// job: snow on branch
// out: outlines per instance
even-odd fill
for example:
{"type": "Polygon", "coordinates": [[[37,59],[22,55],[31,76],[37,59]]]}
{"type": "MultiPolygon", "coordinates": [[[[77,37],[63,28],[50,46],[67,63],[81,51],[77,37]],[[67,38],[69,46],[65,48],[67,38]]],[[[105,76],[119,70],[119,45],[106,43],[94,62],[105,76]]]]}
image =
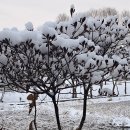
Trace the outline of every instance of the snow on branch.
{"type": "MultiPolygon", "coordinates": [[[[80,81],[83,80],[87,83],[98,84],[103,81],[105,76],[107,75],[107,80],[111,78],[119,79],[127,77],[129,72],[129,64],[128,64],[129,51],[127,48],[129,45],[129,20],[125,20],[125,26],[124,22],[119,24],[117,16],[109,16],[105,18],[96,18],[88,17],[81,13],[76,15],[75,15],[68,21],[61,22],[57,23],[53,22],[48,22],[36,30],[34,30],[33,25],[30,21],[25,25],[27,30],[21,31],[17,30],[4,30],[0,32],[0,72],[3,77],[6,77],[4,81],[5,82],[10,84],[14,87],[15,86],[22,88],[27,91],[40,93],[45,92],[51,96],[50,92],[51,93],[57,94],[59,91],[58,87],[63,88],[60,86],[64,85],[66,80],[72,79],[76,81],[80,81]],[[123,53],[127,51],[128,53],[123,53]]],[[[72,7],[73,11],[75,9],[72,7]]]]}

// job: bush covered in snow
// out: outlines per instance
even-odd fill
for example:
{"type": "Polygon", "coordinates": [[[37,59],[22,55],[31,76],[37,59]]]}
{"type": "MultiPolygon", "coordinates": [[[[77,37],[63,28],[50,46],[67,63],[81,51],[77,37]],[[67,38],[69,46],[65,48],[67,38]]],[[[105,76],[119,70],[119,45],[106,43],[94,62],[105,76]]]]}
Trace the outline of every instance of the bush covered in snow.
{"type": "MultiPolygon", "coordinates": [[[[122,23],[118,22],[118,16],[109,16],[105,18],[98,18],[88,17],[83,13],[78,14],[74,14],[75,10],[73,5],[70,11],[72,17],[67,21],[57,23],[53,22],[48,22],[36,30],[35,31],[31,22],[26,24],[26,30],[22,31],[14,30],[7,29],[0,32],[0,71],[1,83],[6,85],[13,89],[18,91],[22,89],[26,92],[29,92],[35,95],[38,94],[43,94],[45,93],[51,98],[54,105],[56,116],[57,121],[58,129],[61,130],[60,120],[59,119],[58,100],[57,95],[64,89],[69,88],[75,88],[80,85],[84,87],[84,96],[83,113],[81,121],[78,127],[78,130],[81,130],[86,116],[86,102],[89,90],[93,84],[99,84],[105,80],[108,80],[112,78],[115,80],[127,79],[129,72],[129,50],[128,48],[130,43],[129,34],[130,20],[125,17],[122,23]]],[[[33,97],[32,100],[31,108],[37,104],[33,102],[37,99],[33,97]]],[[[34,120],[35,128],[37,123],[34,120]]]]}

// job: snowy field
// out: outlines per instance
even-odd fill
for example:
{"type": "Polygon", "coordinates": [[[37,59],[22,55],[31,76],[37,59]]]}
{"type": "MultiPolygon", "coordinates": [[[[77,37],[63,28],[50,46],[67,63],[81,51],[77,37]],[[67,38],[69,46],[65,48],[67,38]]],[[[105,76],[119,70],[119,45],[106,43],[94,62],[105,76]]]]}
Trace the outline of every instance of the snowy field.
{"type": "MultiPolygon", "coordinates": [[[[124,83],[119,83],[118,87],[120,94],[118,97],[103,97],[91,99],[88,100],[87,113],[86,121],[84,125],[83,130],[101,130],[99,129],[105,130],[130,130],[130,98],[129,93],[130,95],[130,88],[128,83],[127,86],[127,95],[123,96],[124,94],[124,83]],[[122,126],[126,127],[123,129],[122,126]]],[[[0,104],[0,129],[3,125],[4,130],[28,130],[29,124],[33,119],[33,116],[34,112],[33,110],[29,116],[28,113],[28,102],[26,99],[27,94],[21,94],[14,92],[7,92],[4,97],[3,101],[5,102],[1,103],[0,104]]],[[[75,100],[73,101],[59,102],[59,108],[61,123],[63,130],[74,130],[78,125],[81,118],[82,112],[82,100],[75,100]]],[[[38,130],[57,130],[57,127],[54,113],[53,104],[51,103],[49,98],[44,95],[39,98],[37,105],[37,110],[38,114],[37,119],[38,130]],[[41,103],[42,100],[45,103],[41,103]]],[[[71,97],[71,95],[63,95],[62,94],[61,99],[67,99],[71,97]]],[[[106,83],[108,84],[107,85],[103,87],[107,87],[111,88],[111,83],[106,83]]],[[[94,96],[97,96],[97,91],[94,91],[94,96]]],[[[94,86],[94,90],[98,88],[98,86],[94,86]]],[[[82,98],[82,95],[78,95],[79,98],[82,98]]],[[[80,89],[77,90],[80,91],[80,89]]]]}

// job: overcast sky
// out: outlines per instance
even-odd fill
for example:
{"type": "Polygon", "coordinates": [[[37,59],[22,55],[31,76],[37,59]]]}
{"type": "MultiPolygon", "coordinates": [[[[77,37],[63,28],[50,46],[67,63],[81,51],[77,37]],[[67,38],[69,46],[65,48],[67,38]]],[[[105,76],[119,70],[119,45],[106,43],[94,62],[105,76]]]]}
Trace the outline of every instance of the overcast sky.
{"type": "Polygon", "coordinates": [[[58,15],[60,13],[64,13],[69,14],[70,5],[73,4],[74,4],[77,12],[83,12],[93,8],[97,8],[95,9],[106,7],[113,7],[117,9],[118,10],[129,10],[130,8],[130,0],[0,0],[0,29],[3,28],[8,27],[10,28],[15,26],[20,29],[23,29],[26,22],[31,21],[34,25],[36,27],[42,24],[46,21],[54,21],[58,15]]]}

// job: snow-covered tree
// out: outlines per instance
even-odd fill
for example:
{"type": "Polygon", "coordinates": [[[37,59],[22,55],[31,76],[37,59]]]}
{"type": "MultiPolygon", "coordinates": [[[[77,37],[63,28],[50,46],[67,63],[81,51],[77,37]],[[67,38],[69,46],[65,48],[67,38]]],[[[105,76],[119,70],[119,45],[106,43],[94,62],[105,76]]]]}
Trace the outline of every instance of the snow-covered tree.
{"type": "Polygon", "coordinates": [[[49,22],[45,23],[44,25],[37,30],[34,30],[32,23],[30,22],[26,24],[26,30],[22,31],[15,30],[11,30],[7,29],[0,32],[0,75],[2,84],[4,84],[15,90],[19,89],[34,94],[47,94],[51,98],[54,105],[58,128],[60,130],[61,128],[59,116],[58,101],[58,95],[63,89],[70,88],[76,88],[78,86],[82,86],[84,91],[83,114],[79,125],[77,130],[81,130],[83,126],[86,116],[86,102],[89,91],[93,84],[99,84],[105,80],[113,79],[116,80],[124,79],[128,76],[129,70],[127,54],[123,54],[124,52],[121,47],[126,48],[129,44],[129,20],[125,21],[123,25],[118,23],[118,16],[109,16],[105,18],[100,18],[87,17],[85,13],[78,14],[74,15],[75,8],[72,6],[70,11],[72,16],[68,21],[60,22],[61,23],[49,22]]]}
{"type": "MultiPolygon", "coordinates": [[[[46,26],[45,24],[39,31],[30,31],[30,27],[29,26],[29,30],[21,31],[16,31],[8,30],[0,32],[0,43],[1,41],[0,48],[1,48],[0,53],[0,64],[1,82],[10,87],[11,89],[19,91],[19,89],[21,89],[26,92],[28,93],[29,92],[34,94],[46,94],[51,98],[54,105],[57,122],[58,128],[60,130],[61,128],[59,119],[58,104],[58,99],[56,99],[57,94],[63,89],[65,89],[66,85],[64,85],[67,80],[71,78],[71,75],[69,71],[70,65],[70,64],[73,65],[74,57],[72,57],[73,49],[72,51],[70,47],[74,47],[78,46],[78,41],[76,45],[74,39],[72,42],[73,45],[69,46],[69,45],[70,44],[66,45],[66,42],[70,42],[68,40],[64,39],[58,35],[54,28],[46,26]]],[[[32,101],[31,107],[33,107],[32,105],[36,105],[32,101]]],[[[28,99],[30,99],[29,96],[28,99]]]]}
{"type": "MultiPolygon", "coordinates": [[[[127,52],[123,51],[123,47],[125,50],[127,45],[129,45],[127,40],[126,39],[129,35],[129,23],[125,23],[125,27],[123,24],[119,23],[118,18],[117,16],[109,16],[105,18],[97,18],[89,17],[84,13],[85,14],[81,13],[82,14],[77,14],[70,19],[70,20],[66,22],[62,22],[57,25],[56,30],[57,30],[59,35],[64,37],[67,39],[76,39],[74,40],[81,38],[80,44],[86,48],[80,53],[80,56],[78,55],[77,64],[79,72],[74,73],[76,78],[82,85],[84,89],[84,97],[83,116],[78,129],[82,129],[83,124],[85,119],[86,107],[86,102],[88,94],[89,89],[91,88],[93,84],[99,84],[105,80],[113,79],[116,80],[125,79],[128,75],[129,70],[127,57],[128,51],[127,52]],[[124,57],[124,52],[126,53],[124,57]],[[78,79],[77,77],[78,74],[78,79]]],[[[76,48],[80,50],[82,49],[76,48]]]]}

